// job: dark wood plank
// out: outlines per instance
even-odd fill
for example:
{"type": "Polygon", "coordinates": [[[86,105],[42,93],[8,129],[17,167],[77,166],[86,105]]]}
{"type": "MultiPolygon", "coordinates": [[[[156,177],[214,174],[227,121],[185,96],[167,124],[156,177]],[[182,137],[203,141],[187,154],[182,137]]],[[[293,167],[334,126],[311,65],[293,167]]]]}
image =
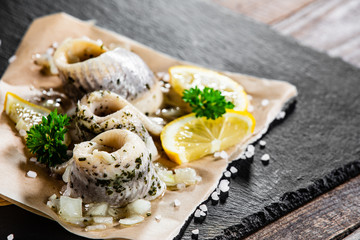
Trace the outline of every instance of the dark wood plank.
{"type": "Polygon", "coordinates": [[[269,24],[273,24],[287,18],[289,16],[298,11],[302,8],[317,0],[294,0],[290,1],[282,0],[251,0],[253,1],[245,0],[212,0],[219,4],[248,16],[258,21],[263,22],[269,24]]]}
{"type": "Polygon", "coordinates": [[[336,239],[340,239],[352,232],[360,226],[359,216],[360,214],[360,176],[359,176],[325,194],[304,206],[281,218],[277,221],[260,230],[247,238],[245,240],[254,240],[261,239],[265,240],[280,239],[300,239],[315,240],[336,239]]]}
{"type": "Polygon", "coordinates": [[[251,1],[243,0],[213,0],[213,1],[256,20],[270,25],[282,34],[289,35],[297,39],[300,43],[305,45],[327,53],[331,56],[336,57],[340,57],[344,60],[356,66],[360,67],[360,23],[360,2],[351,0],[298,0],[294,1],[280,0],[274,0],[270,1],[260,0],[251,1]]]}

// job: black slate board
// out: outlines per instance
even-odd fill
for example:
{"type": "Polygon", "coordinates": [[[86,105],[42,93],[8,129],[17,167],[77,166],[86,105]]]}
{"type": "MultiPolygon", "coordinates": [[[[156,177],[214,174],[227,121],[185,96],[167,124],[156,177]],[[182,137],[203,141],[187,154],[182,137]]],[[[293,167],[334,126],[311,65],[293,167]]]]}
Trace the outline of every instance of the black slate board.
{"type": "MultiPolygon", "coordinates": [[[[206,1],[196,0],[177,1],[173,0],[151,1],[86,1],[45,0],[37,1],[3,0],[0,9],[0,38],[2,42],[0,49],[0,76],[5,71],[9,57],[13,55],[24,33],[33,19],[48,14],[62,11],[84,20],[96,19],[98,25],[112,30],[169,55],[215,69],[239,72],[260,77],[286,80],[297,86],[299,93],[296,106],[283,122],[272,129],[264,138],[268,143],[263,151],[257,146],[254,160],[233,163],[241,168],[239,175],[231,181],[230,195],[225,204],[209,207],[208,215],[203,225],[189,221],[178,238],[190,239],[191,230],[199,228],[201,239],[238,239],[276,219],[313,198],[360,173],[360,130],[358,126],[360,122],[360,70],[340,60],[301,46],[291,39],[279,35],[265,26],[206,1]],[[261,163],[260,158],[263,153],[269,153],[271,157],[270,164],[266,166],[261,163]]],[[[84,239],[69,233],[54,222],[27,212],[15,206],[0,207],[0,238],[4,239],[9,233],[14,233],[16,239],[84,239]]]]}

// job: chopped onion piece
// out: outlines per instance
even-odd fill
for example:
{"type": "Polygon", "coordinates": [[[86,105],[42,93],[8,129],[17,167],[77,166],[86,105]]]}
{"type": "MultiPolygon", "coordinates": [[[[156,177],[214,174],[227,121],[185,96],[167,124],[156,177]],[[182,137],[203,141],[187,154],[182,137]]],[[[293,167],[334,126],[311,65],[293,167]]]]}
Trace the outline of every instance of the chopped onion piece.
{"type": "Polygon", "coordinates": [[[144,219],[144,217],[143,216],[135,215],[127,218],[121,219],[119,221],[120,224],[127,225],[132,225],[143,221],[144,219]]]}
{"type": "Polygon", "coordinates": [[[98,203],[92,204],[89,206],[89,210],[87,211],[87,215],[90,216],[106,216],[109,207],[108,203],[104,202],[102,203],[98,203]]]}
{"type": "Polygon", "coordinates": [[[93,217],[93,219],[94,223],[103,224],[112,224],[113,222],[113,217],[93,217]]]}
{"type": "Polygon", "coordinates": [[[82,199],[80,198],[73,198],[65,196],[61,196],[60,198],[59,205],[59,215],[65,219],[67,220],[73,218],[81,218],[82,216],[82,199]]]}
{"type": "Polygon", "coordinates": [[[194,169],[190,168],[181,168],[179,169],[175,169],[175,179],[176,183],[184,183],[187,185],[191,185],[196,184],[196,176],[197,178],[196,172],[194,169]]]}
{"type": "Polygon", "coordinates": [[[130,216],[133,215],[145,215],[151,211],[151,204],[149,201],[142,199],[138,199],[131,203],[126,206],[128,212],[130,216]]]}
{"type": "Polygon", "coordinates": [[[96,224],[94,225],[90,225],[85,228],[85,231],[91,231],[102,230],[106,229],[106,225],[104,224],[96,224]]]}
{"type": "Polygon", "coordinates": [[[176,184],[174,175],[172,171],[166,170],[160,170],[156,173],[158,173],[158,175],[163,182],[168,186],[175,186],[176,184]]]}

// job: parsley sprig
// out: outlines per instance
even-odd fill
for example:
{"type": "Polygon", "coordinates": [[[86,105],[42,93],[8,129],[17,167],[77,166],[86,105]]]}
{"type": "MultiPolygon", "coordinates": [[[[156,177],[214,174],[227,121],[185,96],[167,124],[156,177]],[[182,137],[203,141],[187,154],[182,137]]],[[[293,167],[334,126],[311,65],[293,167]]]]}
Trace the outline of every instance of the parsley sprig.
{"type": "Polygon", "coordinates": [[[196,117],[205,117],[208,119],[215,119],[222,116],[226,111],[226,109],[230,109],[234,108],[234,104],[231,102],[226,100],[219,90],[214,90],[213,88],[205,87],[202,91],[196,86],[195,88],[191,88],[187,90],[184,90],[182,99],[186,102],[189,103],[192,110],[196,115],[196,117]]]}
{"type": "Polygon", "coordinates": [[[47,116],[48,117],[43,116],[40,124],[33,125],[27,133],[26,145],[30,152],[36,155],[38,161],[45,164],[49,166],[54,166],[63,162],[66,157],[67,146],[63,143],[65,134],[69,130],[64,127],[69,125],[70,118],[66,115],[58,114],[56,109],[47,116]]]}

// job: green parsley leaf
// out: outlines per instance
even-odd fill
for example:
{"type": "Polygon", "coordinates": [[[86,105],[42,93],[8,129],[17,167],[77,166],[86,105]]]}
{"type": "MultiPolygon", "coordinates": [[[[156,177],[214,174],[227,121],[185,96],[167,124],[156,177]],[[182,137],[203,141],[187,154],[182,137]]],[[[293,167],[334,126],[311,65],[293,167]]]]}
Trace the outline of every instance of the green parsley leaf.
{"type": "Polygon", "coordinates": [[[205,87],[202,91],[196,86],[195,88],[191,88],[187,90],[184,90],[182,99],[186,102],[189,103],[192,110],[196,115],[196,117],[205,117],[208,119],[215,119],[222,116],[226,111],[226,109],[234,109],[234,105],[231,101],[226,101],[224,97],[219,90],[214,90],[213,88],[205,87]]]}
{"type": "Polygon", "coordinates": [[[47,116],[48,117],[42,116],[42,122],[38,124],[32,126],[29,131],[27,131],[26,145],[30,152],[36,155],[38,161],[45,164],[50,167],[55,165],[60,164],[67,158],[66,152],[68,147],[63,143],[65,134],[69,130],[64,127],[69,125],[70,118],[66,115],[58,114],[56,109],[47,116]]]}

